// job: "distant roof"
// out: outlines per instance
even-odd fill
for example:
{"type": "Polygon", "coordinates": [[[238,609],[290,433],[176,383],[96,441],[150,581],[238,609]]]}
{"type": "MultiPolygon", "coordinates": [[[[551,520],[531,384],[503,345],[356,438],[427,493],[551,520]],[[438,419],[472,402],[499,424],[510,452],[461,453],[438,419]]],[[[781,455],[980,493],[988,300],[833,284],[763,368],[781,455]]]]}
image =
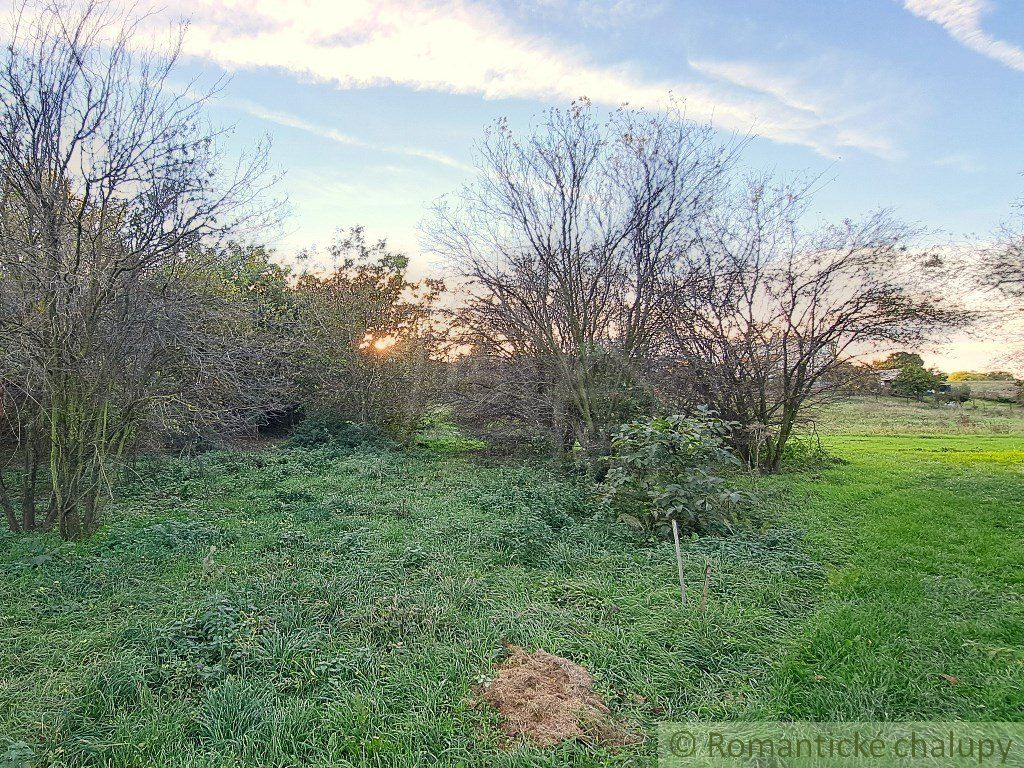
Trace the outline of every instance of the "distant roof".
{"type": "Polygon", "coordinates": [[[891,382],[898,378],[901,369],[885,369],[878,372],[881,382],[891,382]]]}

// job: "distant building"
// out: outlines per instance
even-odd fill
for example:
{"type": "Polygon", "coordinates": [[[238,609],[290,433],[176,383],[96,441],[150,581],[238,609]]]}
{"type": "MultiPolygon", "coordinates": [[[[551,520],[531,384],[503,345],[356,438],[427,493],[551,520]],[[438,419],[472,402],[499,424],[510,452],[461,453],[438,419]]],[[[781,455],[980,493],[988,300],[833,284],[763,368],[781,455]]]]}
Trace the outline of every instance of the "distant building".
{"type": "Polygon", "coordinates": [[[885,369],[878,371],[879,379],[879,384],[882,391],[891,391],[894,383],[902,371],[897,368],[893,369],[885,369]]]}

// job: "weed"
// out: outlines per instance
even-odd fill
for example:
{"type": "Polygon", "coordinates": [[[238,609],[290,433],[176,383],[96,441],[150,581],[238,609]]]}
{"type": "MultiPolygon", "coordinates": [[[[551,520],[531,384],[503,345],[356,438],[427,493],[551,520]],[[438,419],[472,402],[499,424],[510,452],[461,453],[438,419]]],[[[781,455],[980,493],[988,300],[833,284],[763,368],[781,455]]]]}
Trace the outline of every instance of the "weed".
{"type": "Polygon", "coordinates": [[[531,566],[539,564],[548,551],[554,537],[553,529],[538,516],[521,516],[497,521],[489,535],[492,548],[508,562],[519,565],[531,566]]]}

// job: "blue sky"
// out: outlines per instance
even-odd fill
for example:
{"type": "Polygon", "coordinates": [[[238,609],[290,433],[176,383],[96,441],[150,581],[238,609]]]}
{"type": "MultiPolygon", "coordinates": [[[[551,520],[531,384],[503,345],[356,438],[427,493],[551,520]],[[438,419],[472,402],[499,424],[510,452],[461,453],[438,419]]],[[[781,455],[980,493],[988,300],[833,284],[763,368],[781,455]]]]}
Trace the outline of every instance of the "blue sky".
{"type": "Polygon", "coordinates": [[[184,74],[233,75],[211,113],[215,122],[238,125],[233,141],[242,147],[265,133],[273,137],[273,164],[287,173],[280,187],[291,199],[293,215],[274,242],[285,261],[302,246],[327,242],[335,229],[359,223],[411,253],[417,271],[431,268],[417,247],[417,227],[432,200],[456,188],[471,171],[473,144],[491,120],[501,115],[524,127],[541,109],[584,95],[609,108],[624,102],[656,109],[670,92],[685,101],[688,115],[728,133],[755,133],[744,160],[749,166],[822,176],[826,181],[812,212],[824,219],[857,216],[877,207],[892,207],[904,218],[957,237],[989,237],[1024,189],[1024,2],[1013,0],[540,0],[452,3],[348,0],[213,2],[186,0],[163,14],[192,17],[184,74]]]}

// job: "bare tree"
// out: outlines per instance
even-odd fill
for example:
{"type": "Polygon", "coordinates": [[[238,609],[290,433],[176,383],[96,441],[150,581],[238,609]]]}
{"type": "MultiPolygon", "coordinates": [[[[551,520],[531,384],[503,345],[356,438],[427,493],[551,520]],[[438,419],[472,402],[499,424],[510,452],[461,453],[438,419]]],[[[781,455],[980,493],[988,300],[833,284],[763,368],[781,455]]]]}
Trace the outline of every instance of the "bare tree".
{"type": "Polygon", "coordinates": [[[265,187],[265,147],[230,165],[217,149],[218,132],[205,125],[203,110],[207,95],[175,92],[168,83],[177,61],[180,37],[167,49],[140,49],[137,23],[118,6],[95,0],[77,9],[57,3],[21,4],[9,19],[8,44],[0,58],[0,345],[4,350],[0,372],[5,413],[25,461],[20,521],[8,485],[0,485],[0,496],[12,529],[35,527],[35,482],[40,478],[48,491],[47,519],[67,537],[92,528],[120,462],[152,407],[177,401],[222,370],[233,370],[225,345],[211,335],[217,325],[196,311],[201,301],[189,280],[208,266],[209,244],[254,222],[264,211],[255,204],[265,187]]]}
{"type": "Polygon", "coordinates": [[[1019,202],[1017,206],[1019,214],[1017,219],[1004,224],[998,233],[995,246],[983,253],[981,282],[985,288],[994,288],[1014,299],[1024,299],[1024,202],[1019,202]]]}
{"type": "Polygon", "coordinates": [[[801,224],[810,198],[806,187],[773,183],[768,179],[752,179],[731,194],[722,196],[701,220],[700,236],[688,255],[688,266],[674,290],[671,354],[666,358],[662,392],[686,404],[705,403],[741,426],[738,446],[747,460],[770,471],[778,470],[786,444],[806,407],[844,389],[857,374],[849,360],[875,346],[920,343],[930,329],[962,319],[960,312],[947,308],[939,296],[927,289],[928,268],[939,269],[937,259],[914,248],[919,233],[883,211],[863,219],[808,232],[801,224]]]}
{"type": "MultiPolygon", "coordinates": [[[[1009,337],[1009,348],[1001,361],[1017,368],[1024,368],[1024,335],[1021,331],[1024,320],[1024,200],[1016,203],[1016,216],[1002,225],[996,236],[994,245],[981,250],[979,261],[980,269],[976,271],[977,286],[990,304],[985,313],[992,327],[1001,329],[1001,338],[1009,337]]],[[[1024,399],[1024,384],[1018,391],[1018,399],[1024,399]]]]}
{"type": "Polygon", "coordinates": [[[472,353],[461,365],[470,396],[462,406],[483,424],[502,420],[527,426],[545,436],[557,452],[578,445],[588,450],[606,444],[610,428],[647,396],[641,375],[664,339],[667,307],[663,287],[671,279],[679,257],[693,244],[696,214],[709,204],[734,157],[736,146],[717,144],[710,129],[687,121],[679,111],[658,115],[622,109],[603,122],[588,102],[579,100],[566,110],[552,109],[530,134],[518,137],[504,120],[497,123],[479,146],[477,178],[439,206],[427,234],[432,250],[457,264],[468,295],[452,324],[460,332],[457,341],[472,353]]]}

